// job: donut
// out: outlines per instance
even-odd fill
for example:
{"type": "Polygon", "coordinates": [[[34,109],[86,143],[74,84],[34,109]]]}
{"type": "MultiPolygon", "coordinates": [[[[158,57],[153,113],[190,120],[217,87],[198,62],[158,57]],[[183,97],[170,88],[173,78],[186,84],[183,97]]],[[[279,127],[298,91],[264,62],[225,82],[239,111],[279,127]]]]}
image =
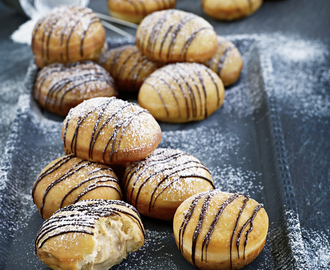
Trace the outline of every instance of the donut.
{"type": "Polygon", "coordinates": [[[62,137],[64,150],[66,154],[73,154],[81,158],[97,162],[112,164],[124,164],[128,162],[138,161],[146,157],[156,149],[161,140],[162,135],[160,126],[150,113],[136,104],[112,97],[108,98],[102,97],[87,100],[70,110],[67,116],[64,120],[62,128],[62,137]]]}
{"type": "Polygon", "coordinates": [[[94,199],[101,199],[120,200],[123,198],[118,178],[112,169],[107,165],[88,161],[72,155],[66,155],[55,160],[48,164],[41,172],[34,183],[32,190],[32,194],[33,200],[37,207],[43,219],[47,219],[56,211],[61,208],[81,200],[94,199]]]}
{"type": "Polygon", "coordinates": [[[102,65],[111,75],[114,79],[119,90],[120,91],[138,91],[146,77],[147,77],[158,68],[162,65],[150,60],[140,52],[138,48],[134,45],[126,45],[108,51],[102,58],[102,65]]]}
{"type": "Polygon", "coordinates": [[[114,80],[105,69],[91,61],[86,60],[86,61],[62,64],[63,63],[56,63],[48,65],[39,71],[35,82],[33,95],[36,101],[45,109],[59,115],[66,116],[70,109],[78,105],[84,100],[95,97],[99,97],[103,96],[107,97],[116,96],[117,94],[114,80]]]}
{"type": "Polygon", "coordinates": [[[173,228],[175,240],[178,248],[186,260],[199,269],[240,269],[252,262],[259,254],[263,248],[266,240],[269,222],[268,217],[263,205],[250,198],[239,193],[234,194],[222,192],[218,190],[211,191],[197,194],[187,199],[178,207],[173,220],[173,228]]]}
{"type": "Polygon", "coordinates": [[[93,269],[106,270],[113,266],[118,264],[127,257],[128,253],[136,251],[144,244],[144,228],[140,216],[134,207],[122,201],[110,200],[85,200],[65,207],[58,210],[48,219],[43,222],[36,236],[35,245],[36,254],[42,262],[52,269],[73,270],[93,269]]]}
{"type": "Polygon", "coordinates": [[[258,10],[261,6],[264,0],[201,0],[201,5],[204,12],[211,17],[215,19],[229,21],[243,18],[252,14],[258,10]]]}
{"type": "Polygon", "coordinates": [[[236,46],[231,42],[224,38],[218,35],[218,49],[215,55],[209,60],[204,63],[204,64],[218,74],[222,81],[224,86],[228,86],[232,84],[237,81],[241,73],[243,66],[243,61],[240,53],[236,46]]]}
{"type": "Polygon", "coordinates": [[[180,123],[205,119],[213,113],[222,105],[224,98],[224,87],[222,82],[218,75],[208,68],[201,64],[195,63],[177,63],[167,65],[157,70],[146,79],[140,89],[138,96],[138,102],[140,106],[148,110],[157,120],[172,123],[180,123]]]}
{"type": "Polygon", "coordinates": [[[194,14],[178,10],[166,10],[155,12],[147,16],[140,24],[136,33],[136,44],[140,51],[150,59],[154,61],[167,63],[176,62],[203,62],[211,58],[216,53],[217,47],[217,35],[212,26],[204,19],[194,14]]]}
{"type": "Polygon", "coordinates": [[[123,180],[123,187],[127,202],[135,206],[141,215],[164,220],[172,221],[175,212],[177,208],[184,200],[197,193],[214,189],[213,179],[207,168],[195,157],[177,149],[173,149],[157,148],[150,156],[140,161],[128,164],[125,173],[123,180]]]}
{"type": "Polygon", "coordinates": [[[78,6],[61,6],[54,9],[48,14],[38,20],[33,30],[31,46],[35,61],[39,68],[41,68],[52,63],[63,63],[74,62],[84,60],[90,60],[97,61],[105,48],[106,44],[105,40],[106,36],[104,28],[96,14],[89,8],[78,6]]]}
{"type": "Polygon", "coordinates": [[[175,7],[176,1],[174,0],[107,0],[108,9],[111,16],[124,20],[129,21],[135,23],[139,23],[146,16],[153,12],[167,9],[171,9],[175,7]]]}

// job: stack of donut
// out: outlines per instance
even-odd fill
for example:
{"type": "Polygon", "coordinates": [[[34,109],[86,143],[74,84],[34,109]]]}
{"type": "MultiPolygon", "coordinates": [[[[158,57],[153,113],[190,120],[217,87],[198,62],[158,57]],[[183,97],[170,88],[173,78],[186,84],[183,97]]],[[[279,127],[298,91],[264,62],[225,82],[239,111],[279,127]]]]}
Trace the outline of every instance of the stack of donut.
{"type": "MultiPolygon", "coordinates": [[[[136,46],[127,46],[112,50],[105,54],[104,68],[96,64],[106,46],[104,30],[97,16],[88,8],[68,6],[58,8],[37,23],[33,32],[32,49],[35,55],[35,62],[41,69],[37,77],[34,90],[34,98],[47,110],[65,116],[62,127],[63,155],[50,163],[40,172],[32,187],[32,197],[44,222],[37,233],[35,244],[36,253],[40,260],[53,269],[107,269],[119,263],[131,252],[137,251],[144,243],[144,227],[140,215],[173,222],[174,237],[180,251],[189,262],[201,269],[238,269],[245,266],[257,257],[265,243],[268,227],[268,217],[262,205],[242,194],[229,194],[216,189],[210,172],[202,162],[192,155],[177,149],[158,148],[163,135],[157,120],[168,122],[184,122],[201,120],[212,114],[221,106],[224,99],[224,86],[236,82],[242,67],[242,59],[236,47],[229,41],[217,36],[210,24],[198,16],[178,10],[165,10],[152,13],[144,18],[137,31],[136,46]],[[118,90],[139,91],[138,98],[139,105],[117,98],[118,90]]],[[[158,1],[163,3],[172,1],[158,1]]]]}

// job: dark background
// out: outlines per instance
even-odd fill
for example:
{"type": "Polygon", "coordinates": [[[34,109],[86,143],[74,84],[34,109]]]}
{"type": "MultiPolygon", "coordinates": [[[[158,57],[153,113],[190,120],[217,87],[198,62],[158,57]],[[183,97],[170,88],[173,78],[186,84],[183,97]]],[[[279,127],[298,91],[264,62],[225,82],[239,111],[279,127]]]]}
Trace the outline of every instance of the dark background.
{"type": "MultiPolygon", "coordinates": [[[[205,18],[212,24],[219,35],[228,36],[237,35],[258,37],[261,41],[260,46],[272,61],[274,90],[270,95],[277,101],[283,131],[288,163],[293,185],[303,239],[307,251],[310,269],[330,269],[330,199],[329,195],[330,187],[330,67],[330,0],[299,0],[265,1],[260,10],[251,16],[234,22],[220,22],[207,17],[201,10],[199,1],[182,1],[178,0],[176,8],[195,13],[205,18]]],[[[6,142],[14,118],[19,95],[23,93],[22,83],[32,56],[29,46],[13,42],[9,36],[28,19],[15,10],[0,3],[0,157],[4,154],[6,142]]],[[[101,13],[107,13],[105,0],[91,0],[90,7],[101,13]]],[[[117,34],[107,30],[107,37],[117,37],[117,34]]],[[[125,31],[135,34],[133,29],[121,27],[125,31]]]]}

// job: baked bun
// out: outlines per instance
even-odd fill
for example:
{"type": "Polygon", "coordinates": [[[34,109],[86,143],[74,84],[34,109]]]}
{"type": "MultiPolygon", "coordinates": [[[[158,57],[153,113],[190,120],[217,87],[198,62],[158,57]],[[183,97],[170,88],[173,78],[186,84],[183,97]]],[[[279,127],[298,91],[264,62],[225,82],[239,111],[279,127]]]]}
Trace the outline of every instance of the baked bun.
{"type": "Polygon", "coordinates": [[[107,0],[108,9],[110,14],[114,17],[135,23],[139,23],[144,17],[153,12],[162,10],[167,9],[171,9],[175,7],[176,1],[174,0],[107,0]]]}
{"type": "Polygon", "coordinates": [[[52,12],[38,20],[33,30],[31,48],[34,54],[36,64],[41,68],[52,63],[63,63],[74,62],[84,60],[98,60],[106,43],[105,42],[106,37],[104,28],[100,20],[97,16],[91,9],[79,6],[60,6],[52,10],[52,12]]]}
{"type": "Polygon", "coordinates": [[[136,44],[142,53],[152,60],[166,63],[175,62],[202,62],[208,60],[216,53],[217,47],[217,35],[212,26],[207,21],[200,17],[191,13],[177,10],[167,10],[163,11],[155,12],[146,17],[139,26],[136,33],[136,44]]]}
{"type": "Polygon", "coordinates": [[[117,86],[120,91],[138,91],[146,77],[147,77],[159,67],[162,65],[150,60],[140,52],[138,48],[134,45],[128,45],[113,49],[109,51],[103,56],[102,55],[103,61],[102,66],[108,71],[115,80],[117,86]]]}
{"type": "Polygon", "coordinates": [[[206,118],[216,111],[222,105],[224,98],[224,87],[222,82],[218,75],[208,68],[201,64],[193,63],[178,63],[176,64],[171,64],[157,70],[146,79],[140,89],[138,96],[138,101],[140,106],[146,109],[158,120],[166,122],[178,123],[201,120],[206,118]]]}
{"type": "Polygon", "coordinates": [[[34,184],[32,190],[32,197],[43,219],[47,219],[56,211],[60,208],[82,200],[93,199],[99,199],[122,200],[122,193],[119,181],[116,175],[108,165],[88,161],[72,155],[68,155],[60,158],[53,161],[46,166],[39,175],[34,184]]]}
{"type": "Polygon", "coordinates": [[[192,264],[199,269],[238,269],[242,268],[253,261],[259,254],[263,248],[266,240],[268,228],[268,216],[262,205],[247,196],[242,195],[238,193],[234,194],[227,193],[216,190],[198,194],[191,197],[182,203],[178,208],[175,214],[173,222],[173,227],[175,240],[178,247],[183,256],[192,264]]]}
{"type": "Polygon", "coordinates": [[[107,270],[111,267],[121,262],[131,252],[137,251],[144,243],[144,228],[139,215],[135,208],[122,201],[108,200],[89,200],[79,202],[58,210],[47,220],[42,224],[37,234],[35,243],[36,253],[40,260],[52,269],[73,270],[95,269],[102,270],[107,270]]]}
{"type": "Polygon", "coordinates": [[[215,19],[229,21],[242,18],[250,15],[257,11],[261,6],[264,0],[201,0],[201,5],[204,12],[211,17],[215,19]]]}
{"type": "Polygon", "coordinates": [[[184,200],[197,193],[214,189],[213,179],[209,171],[198,159],[193,156],[176,149],[170,149],[158,148],[149,156],[141,161],[128,164],[126,168],[125,175],[123,179],[123,186],[127,201],[137,208],[141,215],[147,216],[159,219],[171,221],[177,208],[184,200]]]}
{"type": "Polygon", "coordinates": [[[215,55],[211,59],[204,63],[208,67],[218,74],[222,81],[224,86],[228,86],[232,84],[237,81],[241,73],[243,66],[243,61],[240,53],[236,46],[233,43],[222,37],[218,36],[218,49],[215,55]]]}
{"type": "Polygon", "coordinates": [[[138,161],[146,157],[156,149],[161,140],[162,136],[160,126],[150,113],[140,107],[136,104],[111,97],[112,98],[94,98],[83,102],[71,110],[63,122],[62,133],[64,148],[66,154],[72,153],[76,156],[97,162],[113,164],[124,164],[128,162],[138,161]]]}
{"type": "Polygon", "coordinates": [[[64,116],[66,116],[70,109],[76,106],[85,100],[95,97],[107,97],[116,96],[117,94],[114,80],[105,69],[91,61],[84,61],[64,64],[55,63],[45,67],[38,72],[34,88],[34,97],[39,104],[45,109],[54,113],[64,116]]]}

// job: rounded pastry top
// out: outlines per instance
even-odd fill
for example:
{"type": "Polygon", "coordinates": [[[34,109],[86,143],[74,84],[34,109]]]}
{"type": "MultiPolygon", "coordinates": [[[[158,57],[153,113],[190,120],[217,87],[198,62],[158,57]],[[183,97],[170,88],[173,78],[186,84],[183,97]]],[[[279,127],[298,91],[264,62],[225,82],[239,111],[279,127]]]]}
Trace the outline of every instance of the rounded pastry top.
{"type": "Polygon", "coordinates": [[[161,130],[159,125],[150,113],[136,104],[112,97],[110,98],[94,98],[83,102],[71,110],[63,122],[62,131],[62,136],[65,153],[72,153],[82,158],[103,163],[116,163],[122,164],[143,159],[151,153],[157,147],[161,140],[161,130]]]}
{"type": "Polygon", "coordinates": [[[217,49],[217,35],[212,26],[204,19],[194,14],[178,10],[165,10],[163,11],[155,12],[147,16],[140,24],[136,33],[136,44],[142,53],[152,60],[166,63],[175,62],[202,62],[207,60],[213,56],[217,49]]]}
{"type": "Polygon", "coordinates": [[[156,11],[174,8],[177,0],[107,0],[108,9],[110,14],[114,17],[135,23],[139,23],[144,17],[156,11]]]}
{"type": "Polygon", "coordinates": [[[89,199],[102,199],[121,200],[123,196],[121,190],[119,180],[113,170],[107,165],[84,160],[71,154],[57,159],[48,164],[41,172],[34,183],[32,189],[32,194],[33,200],[37,207],[41,215],[44,219],[48,218],[57,210],[78,201],[89,199]]]}
{"type": "Polygon", "coordinates": [[[144,55],[143,55],[135,45],[126,45],[110,50],[102,56],[100,60],[102,65],[111,75],[115,80],[118,87],[120,91],[138,91],[140,88],[144,80],[154,71],[161,66],[161,64],[150,60],[144,55]]]}
{"type": "Polygon", "coordinates": [[[126,170],[123,180],[123,186],[127,201],[137,208],[138,211],[143,215],[165,220],[172,220],[176,209],[184,200],[193,195],[201,192],[214,189],[213,179],[205,165],[200,162],[197,158],[178,149],[157,148],[150,156],[140,161],[127,164],[126,170]]]}
{"type": "Polygon", "coordinates": [[[60,6],[53,9],[50,13],[39,19],[34,28],[32,36],[31,48],[35,57],[36,64],[41,68],[51,63],[59,62],[62,63],[73,62],[83,60],[98,60],[101,52],[105,45],[105,31],[98,16],[89,8],[78,6],[60,6]]]}
{"type": "Polygon", "coordinates": [[[195,63],[177,63],[167,65],[155,71],[145,80],[140,89],[138,96],[138,101],[140,106],[146,109],[158,120],[166,122],[178,123],[183,122],[196,121],[204,119],[208,117],[221,107],[225,95],[223,83],[217,74],[207,67],[201,64],[195,63]]]}
{"type": "Polygon", "coordinates": [[[210,59],[204,63],[208,67],[218,74],[222,81],[225,86],[229,86],[237,81],[241,73],[243,66],[243,62],[242,57],[237,47],[230,41],[223,37],[218,36],[218,48],[216,54],[210,59]]]}
{"type": "Polygon", "coordinates": [[[258,10],[261,6],[264,0],[220,0],[222,1],[216,0],[201,0],[201,5],[204,12],[211,17],[215,19],[221,20],[230,21],[243,18],[252,14],[258,10]]]}
{"type": "Polygon", "coordinates": [[[218,190],[201,193],[190,197],[179,206],[174,216],[173,225],[175,240],[180,251],[189,262],[200,269],[240,269],[254,260],[259,254],[263,248],[266,240],[268,229],[268,217],[263,205],[259,203],[247,196],[237,193],[233,194],[224,192],[218,190]]]}
{"type": "Polygon", "coordinates": [[[34,97],[41,106],[47,110],[60,115],[66,116],[70,109],[81,103],[83,101],[95,97],[107,97],[116,96],[117,94],[115,83],[113,79],[105,69],[93,62],[85,60],[85,61],[64,64],[58,63],[51,64],[45,67],[38,72],[33,93],[34,97]]]}

